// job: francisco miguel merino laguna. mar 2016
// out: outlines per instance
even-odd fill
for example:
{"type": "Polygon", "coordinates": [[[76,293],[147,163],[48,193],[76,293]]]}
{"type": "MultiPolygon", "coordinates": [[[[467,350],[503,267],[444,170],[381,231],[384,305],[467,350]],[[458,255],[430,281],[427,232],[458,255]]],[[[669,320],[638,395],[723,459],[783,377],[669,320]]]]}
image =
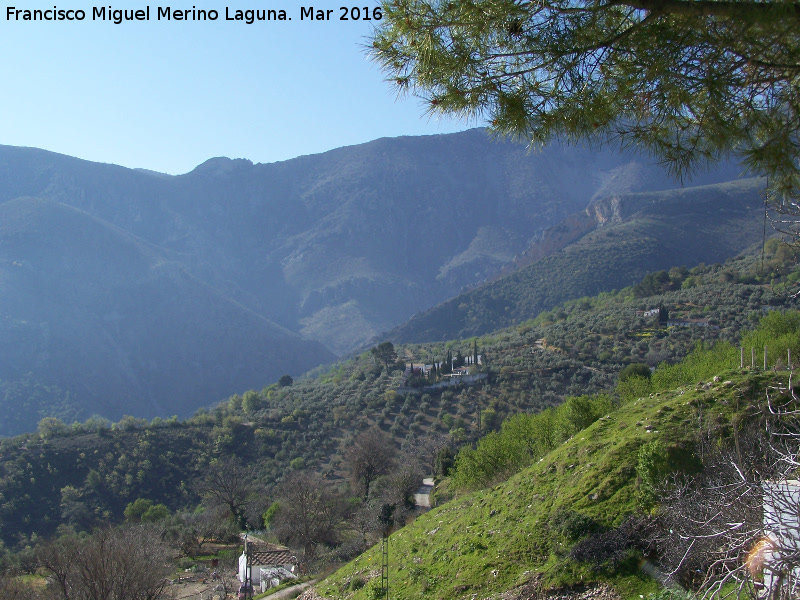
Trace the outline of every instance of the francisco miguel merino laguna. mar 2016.
{"type": "MultiPolygon", "coordinates": [[[[59,9],[56,5],[51,9],[21,9],[8,5],[6,12],[6,21],[85,21],[88,15],[86,11],[79,9],[59,9]]],[[[224,10],[225,21],[239,21],[251,24],[257,21],[281,21],[292,20],[285,9],[232,9],[226,6],[224,10]]],[[[149,21],[151,16],[150,6],[140,9],[115,9],[111,6],[91,8],[91,20],[107,21],[119,24],[125,21],[149,21]]],[[[219,11],[212,9],[176,9],[158,6],[153,12],[157,20],[178,21],[217,21],[220,17],[219,11]]],[[[338,8],[338,20],[346,21],[367,20],[380,20],[382,16],[380,7],[351,7],[343,6],[338,8]]],[[[300,6],[298,18],[302,21],[331,21],[335,9],[318,9],[300,6]]]]}

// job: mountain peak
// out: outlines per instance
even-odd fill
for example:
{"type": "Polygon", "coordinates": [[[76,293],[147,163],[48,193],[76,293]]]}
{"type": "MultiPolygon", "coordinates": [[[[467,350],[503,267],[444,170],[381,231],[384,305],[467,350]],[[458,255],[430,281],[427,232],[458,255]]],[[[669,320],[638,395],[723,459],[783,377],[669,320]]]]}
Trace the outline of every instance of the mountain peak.
{"type": "Polygon", "coordinates": [[[197,174],[199,173],[211,175],[220,175],[230,173],[245,166],[251,166],[254,164],[250,160],[241,158],[233,159],[226,157],[215,157],[207,160],[198,166],[191,172],[197,174]]]}

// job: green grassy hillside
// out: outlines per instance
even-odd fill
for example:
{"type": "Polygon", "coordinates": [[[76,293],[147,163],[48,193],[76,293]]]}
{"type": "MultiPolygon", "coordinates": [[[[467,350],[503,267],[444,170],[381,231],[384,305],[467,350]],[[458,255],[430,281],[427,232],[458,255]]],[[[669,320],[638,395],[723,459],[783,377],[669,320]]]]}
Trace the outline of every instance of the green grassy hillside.
{"type": "MultiPolygon", "coordinates": [[[[630,517],[647,518],[652,507],[643,494],[641,477],[637,478],[642,448],[658,439],[668,448],[682,448],[689,464],[700,440],[718,448],[732,443],[732,428],[764,401],[764,387],[776,378],[775,374],[721,369],[712,383],[701,382],[631,400],[573,436],[532,465],[495,487],[465,494],[425,514],[389,538],[390,589],[392,598],[534,598],[537,592],[566,586],[610,584],[622,598],[634,598],[657,590],[659,584],[641,569],[642,552],[634,536],[616,538],[616,548],[598,542],[605,534],[630,528],[630,517]],[[587,547],[592,539],[607,553],[595,552],[593,562],[580,561],[575,548],[587,547]]],[[[380,544],[324,580],[316,589],[323,597],[340,600],[373,599],[379,582],[380,544]]]]}

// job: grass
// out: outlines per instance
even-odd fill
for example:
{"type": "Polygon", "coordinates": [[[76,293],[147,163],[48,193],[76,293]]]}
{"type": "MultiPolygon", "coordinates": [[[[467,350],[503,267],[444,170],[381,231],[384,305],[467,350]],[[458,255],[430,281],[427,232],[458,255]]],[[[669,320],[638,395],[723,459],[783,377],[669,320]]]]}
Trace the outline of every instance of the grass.
{"type": "MultiPolygon", "coordinates": [[[[501,593],[535,580],[544,589],[603,582],[611,584],[623,598],[635,598],[657,591],[659,585],[640,570],[638,556],[632,555],[615,568],[597,568],[573,560],[567,556],[574,542],[552,527],[551,520],[557,509],[576,511],[608,528],[618,526],[626,516],[648,511],[637,488],[638,449],[655,438],[667,444],[692,444],[698,434],[698,412],[704,414],[704,427],[713,422],[720,444],[730,435],[731,422],[740,417],[752,402],[758,402],[765,382],[774,378],[774,374],[724,371],[717,382],[691,385],[634,399],[554,449],[534,465],[490,489],[480,490],[457,498],[425,514],[390,538],[389,560],[391,597],[400,599],[423,598],[441,599],[496,598],[501,593]]],[[[379,544],[315,587],[325,598],[341,600],[370,600],[380,576],[380,548],[379,544]]]]}

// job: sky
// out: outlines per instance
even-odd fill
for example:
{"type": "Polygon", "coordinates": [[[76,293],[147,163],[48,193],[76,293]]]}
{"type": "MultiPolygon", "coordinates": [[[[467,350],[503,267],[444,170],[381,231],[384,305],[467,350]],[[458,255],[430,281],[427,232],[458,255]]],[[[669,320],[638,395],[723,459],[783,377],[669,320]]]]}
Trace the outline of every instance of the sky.
{"type": "Polygon", "coordinates": [[[0,97],[0,144],[35,147],[89,160],[174,174],[185,173],[211,157],[247,158],[255,162],[273,162],[385,137],[450,133],[479,124],[428,117],[417,97],[398,97],[377,65],[369,60],[365,48],[376,21],[342,21],[340,6],[375,9],[375,0],[348,3],[341,0],[204,0],[171,5],[169,0],[104,4],[99,0],[6,1],[0,8],[0,78],[4,90],[0,97]],[[27,21],[15,10],[54,9],[68,11],[84,10],[83,21],[27,21]],[[150,19],[117,23],[92,18],[94,8],[132,11],[150,6],[150,19]],[[158,8],[217,10],[218,20],[157,20],[158,8]],[[291,20],[248,23],[225,18],[249,9],[283,9],[291,20]],[[301,19],[301,6],[330,12],[330,21],[301,19]]]}

